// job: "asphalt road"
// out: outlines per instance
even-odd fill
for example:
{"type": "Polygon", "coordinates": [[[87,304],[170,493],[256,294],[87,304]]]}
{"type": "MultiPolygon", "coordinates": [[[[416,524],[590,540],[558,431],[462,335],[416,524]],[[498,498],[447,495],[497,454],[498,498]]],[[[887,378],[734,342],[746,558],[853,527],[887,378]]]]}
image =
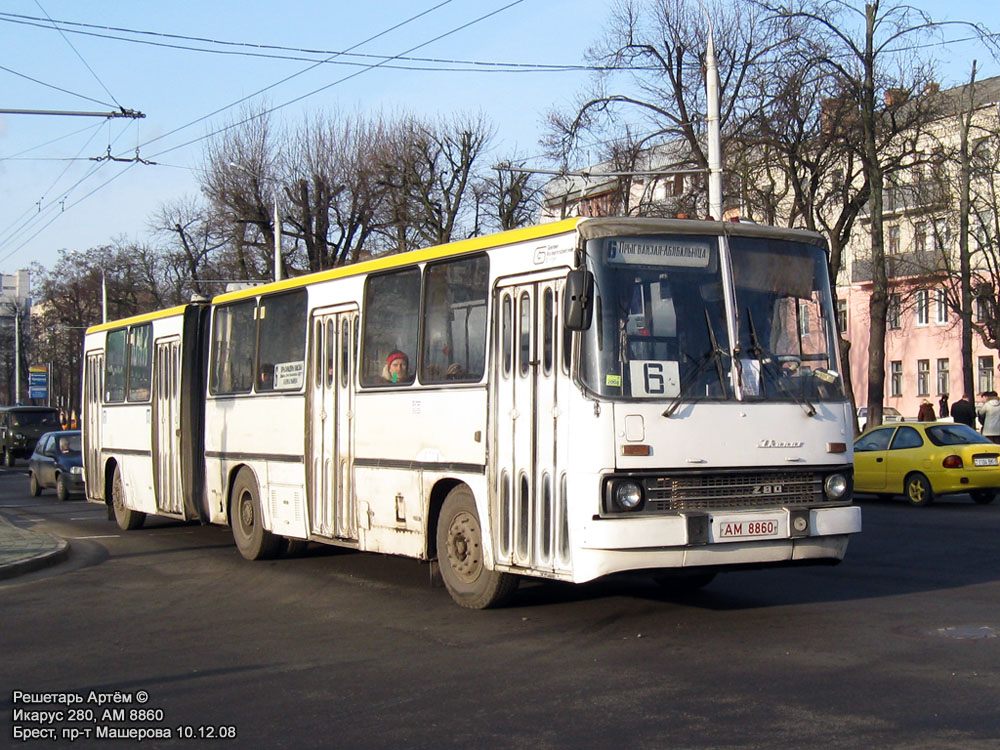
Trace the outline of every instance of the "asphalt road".
{"type": "Polygon", "coordinates": [[[0,512],[19,525],[39,528],[70,539],[72,552],[65,564],[0,583],[1,711],[13,744],[38,747],[70,746],[66,731],[91,729],[76,747],[131,747],[140,728],[169,727],[173,740],[144,739],[142,747],[206,746],[200,735],[226,736],[206,745],[235,747],[428,748],[996,748],[1000,741],[1000,505],[976,506],[963,496],[917,510],[898,502],[862,499],[865,531],[852,540],[846,561],[838,567],[742,572],[723,575],[697,595],[671,596],[640,576],[623,576],[578,587],[548,582],[523,584],[512,607],[477,613],[454,606],[444,589],[429,587],[427,567],[415,561],[313,546],[301,557],[251,563],[239,558],[227,529],[153,521],[140,531],[120,532],[98,505],[29,497],[24,470],[0,473],[0,512]],[[23,712],[42,693],[80,698],[79,714],[27,721],[23,712]],[[17,728],[55,729],[57,740],[18,741],[17,728]],[[99,724],[133,735],[128,739],[94,739],[99,724]],[[153,714],[101,714],[110,707],[153,714]]]}

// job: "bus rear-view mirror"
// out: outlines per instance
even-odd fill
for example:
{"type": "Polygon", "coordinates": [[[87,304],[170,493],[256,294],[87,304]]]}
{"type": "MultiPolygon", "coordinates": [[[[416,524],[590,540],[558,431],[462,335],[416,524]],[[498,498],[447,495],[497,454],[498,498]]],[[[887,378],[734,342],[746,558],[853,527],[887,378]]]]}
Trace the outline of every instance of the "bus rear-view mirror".
{"type": "Polygon", "coordinates": [[[569,272],[567,276],[564,292],[564,307],[563,314],[565,327],[572,331],[585,331],[591,326],[593,311],[594,275],[586,269],[577,269],[569,272]]]}

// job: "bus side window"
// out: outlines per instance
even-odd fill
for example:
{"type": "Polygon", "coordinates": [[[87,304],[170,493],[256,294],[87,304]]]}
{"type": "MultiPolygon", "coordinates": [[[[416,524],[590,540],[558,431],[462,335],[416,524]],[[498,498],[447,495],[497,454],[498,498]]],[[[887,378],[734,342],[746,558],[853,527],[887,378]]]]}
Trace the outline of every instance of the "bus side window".
{"type": "Polygon", "coordinates": [[[428,265],[425,276],[425,300],[422,336],[420,376],[421,382],[480,382],[485,370],[489,260],[486,254],[428,265]]]}
{"type": "Polygon", "coordinates": [[[151,323],[138,326],[134,326],[129,330],[128,379],[128,401],[147,401],[150,397],[152,356],[151,345],[151,323]]]}
{"type": "Polygon", "coordinates": [[[259,334],[258,339],[258,379],[255,390],[299,391],[305,383],[305,346],[307,311],[306,291],[301,289],[290,292],[270,295],[260,299],[258,311],[259,334]]]}
{"type": "Polygon", "coordinates": [[[217,308],[214,315],[211,361],[211,393],[216,394],[249,393],[254,381],[257,337],[256,300],[252,299],[217,308]]]}
{"type": "Polygon", "coordinates": [[[407,361],[406,376],[397,383],[404,386],[413,382],[415,369],[420,297],[420,270],[416,266],[396,271],[369,277],[365,288],[362,348],[361,385],[366,386],[379,386],[392,385],[393,381],[384,375],[390,355],[402,353],[407,361]]]}
{"type": "Polygon", "coordinates": [[[125,328],[108,332],[106,342],[106,361],[105,379],[106,387],[105,400],[110,403],[124,402],[126,393],[127,347],[127,332],[125,328]]]}

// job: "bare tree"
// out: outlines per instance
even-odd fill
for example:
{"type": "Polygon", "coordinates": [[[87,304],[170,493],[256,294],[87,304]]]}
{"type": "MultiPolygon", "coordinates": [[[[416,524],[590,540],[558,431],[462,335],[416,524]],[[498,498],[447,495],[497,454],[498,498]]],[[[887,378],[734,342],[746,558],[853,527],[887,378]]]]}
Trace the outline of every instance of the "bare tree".
{"type": "Polygon", "coordinates": [[[264,106],[257,110],[244,110],[237,125],[226,130],[208,142],[205,151],[205,167],[201,179],[201,187],[230,243],[231,262],[242,279],[265,279],[274,277],[274,200],[279,202],[279,214],[283,214],[279,164],[280,134],[275,133],[264,106]]]}
{"type": "MultiPolygon", "coordinates": [[[[777,18],[805,25],[799,54],[812,65],[833,73],[844,101],[857,116],[857,128],[861,136],[855,149],[870,195],[868,205],[872,291],[869,304],[870,332],[868,355],[868,424],[882,424],[885,371],[885,342],[889,281],[886,265],[884,238],[884,186],[892,181],[894,173],[910,169],[921,159],[920,143],[930,123],[938,117],[935,97],[922,95],[930,89],[934,79],[931,64],[917,56],[918,45],[932,37],[943,27],[917,8],[904,5],[885,5],[875,0],[858,9],[837,0],[791,0],[787,2],[761,2],[777,18]]],[[[973,24],[963,24],[982,34],[985,30],[973,24]]]]}
{"type": "Polygon", "coordinates": [[[227,244],[224,234],[207,206],[193,198],[185,198],[163,205],[150,223],[155,235],[163,238],[165,245],[161,248],[167,259],[167,282],[172,288],[172,296],[181,301],[193,295],[208,296],[221,290],[219,282],[227,277],[218,264],[217,257],[219,250],[227,244]]]}
{"type": "Polygon", "coordinates": [[[474,222],[469,220],[476,201],[470,200],[472,184],[477,178],[478,162],[485,154],[493,134],[484,117],[464,115],[436,123],[426,123],[411,119],[404,121],[397,130],[395,150],[382,165],[382,181],[389,192],[385,209],[386,236],[393,251],[402,251],[415,246],[439,245],[449,242],[458,235],[471,235],[474,222]]]}
{"type": "MultiPolygon", "coordinates": [[[[492,176],[484,178],[481,183],[479,204],[485,208],[487,217],[484,223],[488,227],[494,226],[501,231],[513,229],[532,223],[540,210],[544,187],[538,175],[524,169],[525,161],[517,156],[499,162],[492,176]]],[[[481,223],[477,221],[476,225],[477,233],[481,223]]]]}
{"type": "MultiPolygon", "coordinates": [[[[602,68],[589,90],[582,93],[570,111],[549,113],[549,133],[545,142],[552,155],[566,163],[584,144],[585,137],[614,141],[624,140],[626,151],[646,149],[656,144],[684,144],[686,154],[671,164],[672,169],[708,169],[705,133],[706,103],[703,53],[706,48],[707,25],[703,9],[685,0],[629,0],[615,5],[605,36],[588,52],[589,61],[602,68]],[[624,119],[633,125],[626,133],[619,125],[624,119]]],[[[756,99],[762,88],[750,86],[759,68],[766,67],[788,41],[757,7],[744,1],[715,6],[711,16],[722,88],[721,117],[725,153],[730,138],[739,136],[761,103],[756,99]]],[[[703,194],[695,212],[704,212],[707,201],[703,194]]]]}

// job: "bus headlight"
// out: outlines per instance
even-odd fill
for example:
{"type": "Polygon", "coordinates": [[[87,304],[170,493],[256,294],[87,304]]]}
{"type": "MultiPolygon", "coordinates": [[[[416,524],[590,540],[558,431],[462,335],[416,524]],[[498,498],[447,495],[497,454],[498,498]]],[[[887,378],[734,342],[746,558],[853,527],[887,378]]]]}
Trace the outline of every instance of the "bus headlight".
{"type": "Polygon", "coordinates": [[[642,505],[643,499],[642,487],[634,481],[626,480],[617,483],[614,488],[613,495],[615,504],[621,509],[626,511],[630,511],[638,509],[642,505]]]}
{"type": "Polygon", "coordinates": [[[836,500],[841,498],[846,494],[849,484],[847,478],[841,474],[832,474],[826,477],[824,484],[824,490],[826,495],[829,499],[836,500]]]}

